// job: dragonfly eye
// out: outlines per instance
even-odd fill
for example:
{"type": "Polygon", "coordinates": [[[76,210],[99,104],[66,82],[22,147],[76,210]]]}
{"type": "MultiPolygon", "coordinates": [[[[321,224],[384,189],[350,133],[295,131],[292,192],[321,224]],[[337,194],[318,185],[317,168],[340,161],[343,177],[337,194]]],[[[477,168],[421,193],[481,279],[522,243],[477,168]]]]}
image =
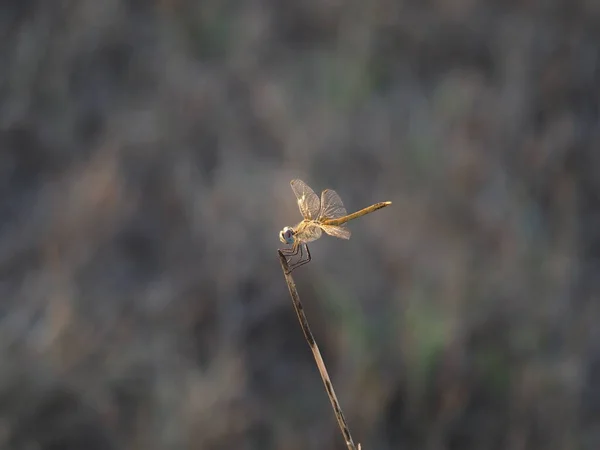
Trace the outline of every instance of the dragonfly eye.
{"type": "Polygon", "coordinates": [[[293,235],[294,237],[294,233],[293,231],[290,227],[286,227],[281,231],[280,236],[281,241],[288,244],[293,244],[294,240],[293,235]]]}

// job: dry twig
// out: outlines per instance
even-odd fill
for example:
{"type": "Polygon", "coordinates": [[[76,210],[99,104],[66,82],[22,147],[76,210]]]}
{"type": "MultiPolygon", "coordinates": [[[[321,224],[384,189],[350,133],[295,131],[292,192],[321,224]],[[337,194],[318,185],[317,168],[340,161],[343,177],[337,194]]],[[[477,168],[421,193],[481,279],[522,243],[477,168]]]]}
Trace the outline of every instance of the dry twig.
{"type": "Polygon", "coordinates": [[[330,378],[327,371],[325,364],[310,328],[306,317],[293,279],[291,275],[287,260],[282,252],[278,251],[279,256],[287,285],[292,299],[293,305],[297,315],[306,340],[311,349],[331,403],[338,423],[347,446],[349,450],[361,450],[361,444],[355,445],[351,436],[350,431],[345,419],[340,405],[338,401],[330,378]]]}

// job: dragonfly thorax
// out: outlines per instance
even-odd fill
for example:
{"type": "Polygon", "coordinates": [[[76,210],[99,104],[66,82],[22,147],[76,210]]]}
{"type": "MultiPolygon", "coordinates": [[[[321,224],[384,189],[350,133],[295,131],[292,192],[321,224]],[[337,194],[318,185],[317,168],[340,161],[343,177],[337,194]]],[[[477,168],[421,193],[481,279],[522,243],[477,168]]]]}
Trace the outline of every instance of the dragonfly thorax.
{"type": "Polygon", "coordinates": [[[290,227],[285,227],[280,233],[280,241],[283,243],[290,245],[294,244],[295,240],[294,234],[294,230],[290,227]]]}

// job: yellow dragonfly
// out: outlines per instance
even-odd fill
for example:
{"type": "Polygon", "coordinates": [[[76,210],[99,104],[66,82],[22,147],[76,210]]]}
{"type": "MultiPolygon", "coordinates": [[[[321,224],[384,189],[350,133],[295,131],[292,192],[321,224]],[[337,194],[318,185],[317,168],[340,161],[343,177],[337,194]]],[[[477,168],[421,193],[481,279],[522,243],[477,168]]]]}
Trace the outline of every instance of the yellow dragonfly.
{"type": "Polygon", "coordinates": [[[328,189],[322,191],[321,198],[305,183],[298,179],[294,179],[290,183],[297,200],[303,220],[294,227],[285,227],[280,233],[280,241],[285,244],[291,245],[291,248],[280,249],[281,253],[287,257],[295,256],[300,253],[299,260],[292,264],[288,261],[290,272],[296,268],[311,261],[311,256],[307,244],[320,238],[323,230],[329,235],[343,239],[350,239],[351,231],[343,225],[349,221],[390,205],[390,201],[377,203],[348,215],[340,196],[335,191],[328,189]],[[304,256],[303,247],[306,252],[304,256]]]}

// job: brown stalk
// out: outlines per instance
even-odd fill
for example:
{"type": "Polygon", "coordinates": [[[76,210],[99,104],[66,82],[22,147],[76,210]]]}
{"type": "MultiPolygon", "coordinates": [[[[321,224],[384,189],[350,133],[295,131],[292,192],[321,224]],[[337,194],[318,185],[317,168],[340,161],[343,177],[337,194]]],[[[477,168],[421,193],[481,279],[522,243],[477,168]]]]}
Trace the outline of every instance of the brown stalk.
{"type": "Polygon", "coordinates": [[[281,251],[278,251],[280,261],[288,288],[292,299],[293,305],[306,340],[313,354],[327,393],[331,403],[337,421],[347,446],[348,450],[361,450],[361,445],[356,446],[351,436],[350,431],[337,398],[330,378],[327,371],[325,364],[310,328],[292,276],[286,258],[281,251]]]}

